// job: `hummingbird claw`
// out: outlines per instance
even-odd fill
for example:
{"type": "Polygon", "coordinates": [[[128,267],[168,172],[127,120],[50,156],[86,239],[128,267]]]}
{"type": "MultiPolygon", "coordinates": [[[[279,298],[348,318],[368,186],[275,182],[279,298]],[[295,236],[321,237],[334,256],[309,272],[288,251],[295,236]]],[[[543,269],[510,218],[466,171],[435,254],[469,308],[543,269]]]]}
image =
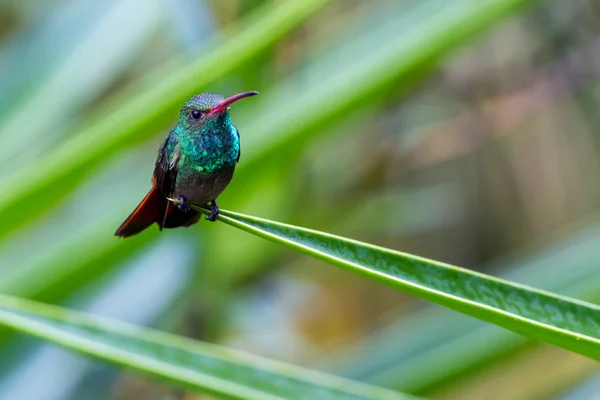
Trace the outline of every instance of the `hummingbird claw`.
{"type": "Polygon", "coordinates": [[[180,203],[177,206],[179,210],[183,212],[187,212],[190,211],[190,206],[189,204],[183,196],[179,196],[178,199],[180,203]]]}
{"type": "Polygon", "coordinates": [[[209,216],[205,218],[207,219],[206,220],[213,222],[217,220],[219,213],[219,208],[215,200],[210,202],[211,206],[211,211],[209,216]]]}

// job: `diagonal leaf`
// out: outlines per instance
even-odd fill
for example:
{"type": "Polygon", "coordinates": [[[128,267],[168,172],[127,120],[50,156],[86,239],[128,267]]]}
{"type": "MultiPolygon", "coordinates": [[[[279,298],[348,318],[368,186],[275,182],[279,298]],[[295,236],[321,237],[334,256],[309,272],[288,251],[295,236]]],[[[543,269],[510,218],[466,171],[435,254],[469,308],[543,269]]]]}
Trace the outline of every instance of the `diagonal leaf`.
{"type": "Polygon", "coordinates": [[[104,318],[0,294],[0,324],[116,364],[152,374],[179,385],[226,397],[244,399],[407,399],[412,398],[393,391],[269,360],[220,347],[104,318]]]}
{"type": "MultiPolygon", "coordinates": [[[[393,287],[463,313],[533,338],[551,343],[600,361],[600,306],[557,295],[462,268],[329,234],[223,210],[218,219],[242,230],[284,245],[331,264],[382,282],[393,287]]],[[[206,212],[202,207],[193,207],[198,210],[206,212]]]]}
{"type": "MultiPolygon", "coordinates": [[[[484,364],[488,366],[496,360],[510,357],[516,349],[528,343],[527,338],[446,309],[433,307],[410,316],[403,315],[402,319],[385,326],[373,334],[369,334],[366,338],[325,356],[322,363],[312,364],[317,368],[350,378],[412,393],[423,393],[466,376],[475,368],[484,364]],[[437,335],[440,331],[444,332],[443,336],[437,335]]],[[[581,230],[579,221],[576,225],[581,232],[541,249],[527,251],[488,266],[487,270],[501,271],[503,279],[533,284],[546,290],[595,302],[600,300],[597,288],[600,283],[600,271],[597,267],[600,262],[600,227],[596,224],[581,230]]]]}
{"type": "MultiPolygon", "coordinates": [[[[191,263],[192,249],[178,235],[166,236],[149,251],[126,262],[124,266],[113,271],[82,286],[81,282],[72,286],[74,288],[62,304],[89,312],[141,325],[148,325],[163,321],[165,315],[171,316],[180,312],[181,306],[180,301],[182,293],[188,288],[194,265],[191,263]],[[142,279],[145,284],[131,291],[142,279]],[[165,258],[169,258],[169,268],[164,268],[165,258]]],[[[31,340],[20,335],[18,339],[0,343],[2,362],[0,366],[0,399],[38,399],[51,400],[83,398],[71,393],[87,379],[107,379],[107,375],[113,377],[118,372],[114,369],[100,368],[92,362],[77,355],[49,345],[38,346],[31,340]],[[52,379],[39,379],[35,385],[30,385],[32,374],[39,377],[52,376],[52,379]]],[[[111,385],[107,381],[97,384],[96,398],[110,398],[111,385]]],[[[89,400],[93,397],[84,396],[89,400]]]]}

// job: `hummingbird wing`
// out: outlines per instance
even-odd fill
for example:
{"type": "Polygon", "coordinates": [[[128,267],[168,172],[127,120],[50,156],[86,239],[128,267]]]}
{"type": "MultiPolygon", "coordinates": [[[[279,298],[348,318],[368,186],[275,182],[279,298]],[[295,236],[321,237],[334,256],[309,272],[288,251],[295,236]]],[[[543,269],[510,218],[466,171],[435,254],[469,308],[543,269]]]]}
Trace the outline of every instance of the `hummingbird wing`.
{"type": "Polygon", "coordinates": [[[179,159],[179,150],[174,148],[170,157],[167,152],[171,139],[170,134],[159,149],[157,160],[155,164],[154,175],[154,183],[165,197],[170,196],[175,187],[177,172],[177,163],[179,159]]]}
{"type": "Polygon", "coordinates": [[[175,188],[175,186],[177,175],[177,165],[179,158],[178,146],[170,146],[171,136],[170,134],[159,149],[157,160],[155,166],[153,177],[153,182],[164,198],[164,202],[161,206],[161,215],[162,217],[158,222],[160,230],[164,227],[168,212],[171,205],[169,201],[165,198],[170,197],[175,188]],[[171,150],[171,154],[168,155],[169,147],[174,147],[176,148],[171,150]]]}
{"type": "Polygon", "coordinates": [[[169,202],[167,198],[172,190],[170,188],[174,184],[176,176],[170,169],[170,163],[166,161],[169,139],[168,137],[160,148],[155,167],[154,174],[152,179],[153,187],[142,201],[120,226],[115,233],[116,236],[125,237],[137,234],[157,221],[161,230],[165,224],[166,215],[169,208],[169,202]]]}
{"type": "Polygon", "coordinates": [[[200,213],[194,210],[190,210],[186,212],[182,211],[176,206],[166,199],[173,196],[175,189],[178,172],[178,164],[180,157],[179,145],[174,138],[169,135],[159,150],[158,156],[155,166],[153,182],[159,191],[164,202],[161,206],[160,217],[157,222],[161,230],[164,228],[172,228],[182,226],[189,226],[199,221],[200,217],[200,213]]]}

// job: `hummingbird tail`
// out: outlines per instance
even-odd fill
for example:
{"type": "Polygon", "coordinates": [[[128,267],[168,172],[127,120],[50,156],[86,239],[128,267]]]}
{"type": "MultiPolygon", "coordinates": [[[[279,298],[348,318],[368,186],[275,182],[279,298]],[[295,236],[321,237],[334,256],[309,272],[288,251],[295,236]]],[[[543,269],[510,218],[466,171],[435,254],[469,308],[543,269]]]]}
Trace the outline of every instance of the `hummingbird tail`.
{"type": "Polygon", "coordinates": [[[153,186],[149,192],[136,208],[119,227],[115,232],[115,236],[124,237],[128,237],[136,234],[144,230],[155,222],[161,223],[169,201],[161,195],[157,187],[153,186]]]}

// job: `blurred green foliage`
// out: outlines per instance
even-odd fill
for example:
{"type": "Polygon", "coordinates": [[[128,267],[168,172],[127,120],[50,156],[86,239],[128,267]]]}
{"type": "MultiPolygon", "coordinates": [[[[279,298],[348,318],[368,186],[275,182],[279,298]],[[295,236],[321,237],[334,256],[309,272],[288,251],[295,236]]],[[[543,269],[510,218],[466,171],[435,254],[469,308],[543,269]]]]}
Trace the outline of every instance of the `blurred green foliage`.
{"type": "MultiPolygon", "coordinates": [[[[188,96],[206,90],[229,94],[243,90],[259,90],[261,95],[231,112],[242,137],[242,160],[233,182],[220,200],[223,207],[338,234],[496,274],[563,294],[598,302],[596,210],[600,194],[600,167],[597,144],[598,0],[528,0],[278,1],[231,0],[226,2],[194,0],[153,1],[24,1],[0,1],[0,287],[2,292],[94,312],[279,359],[438,398],[467,398],[482,391],[495,399],[507,392],[481,388],[511,387],[510,398],[554,398],[574,387],[597,368],[587,360],[559,351],[552,354],[553,378],[535,380],[548,363],[547,352],[509,333],[421,303],[409,297],[217,224],[201,223],[193,228],[159,233],[153,229],[129,240],[116,240],[111,233],[148,190],[156,149],[188,96]]],[[[3,332],[1,336],[0,398],[47,398],[160,398],[173,392],[166,386],[95,364],[3,332]],[[34,387],[26,384],[32,374],[47,378],[34,387]]]]}
{"type": "Polygon", "coordinates": [[[234,351],[217,346],[142,328],[112,320],[84,314],[18,298],[2,295],[0,299],[0,321],[4,325],[97,358],[154,375],[175,385],[226,398],[245,399],[317,398],[359,400],[416,400],[416,397],[401,394],[391,390],[360,383],[234,351]]]}

